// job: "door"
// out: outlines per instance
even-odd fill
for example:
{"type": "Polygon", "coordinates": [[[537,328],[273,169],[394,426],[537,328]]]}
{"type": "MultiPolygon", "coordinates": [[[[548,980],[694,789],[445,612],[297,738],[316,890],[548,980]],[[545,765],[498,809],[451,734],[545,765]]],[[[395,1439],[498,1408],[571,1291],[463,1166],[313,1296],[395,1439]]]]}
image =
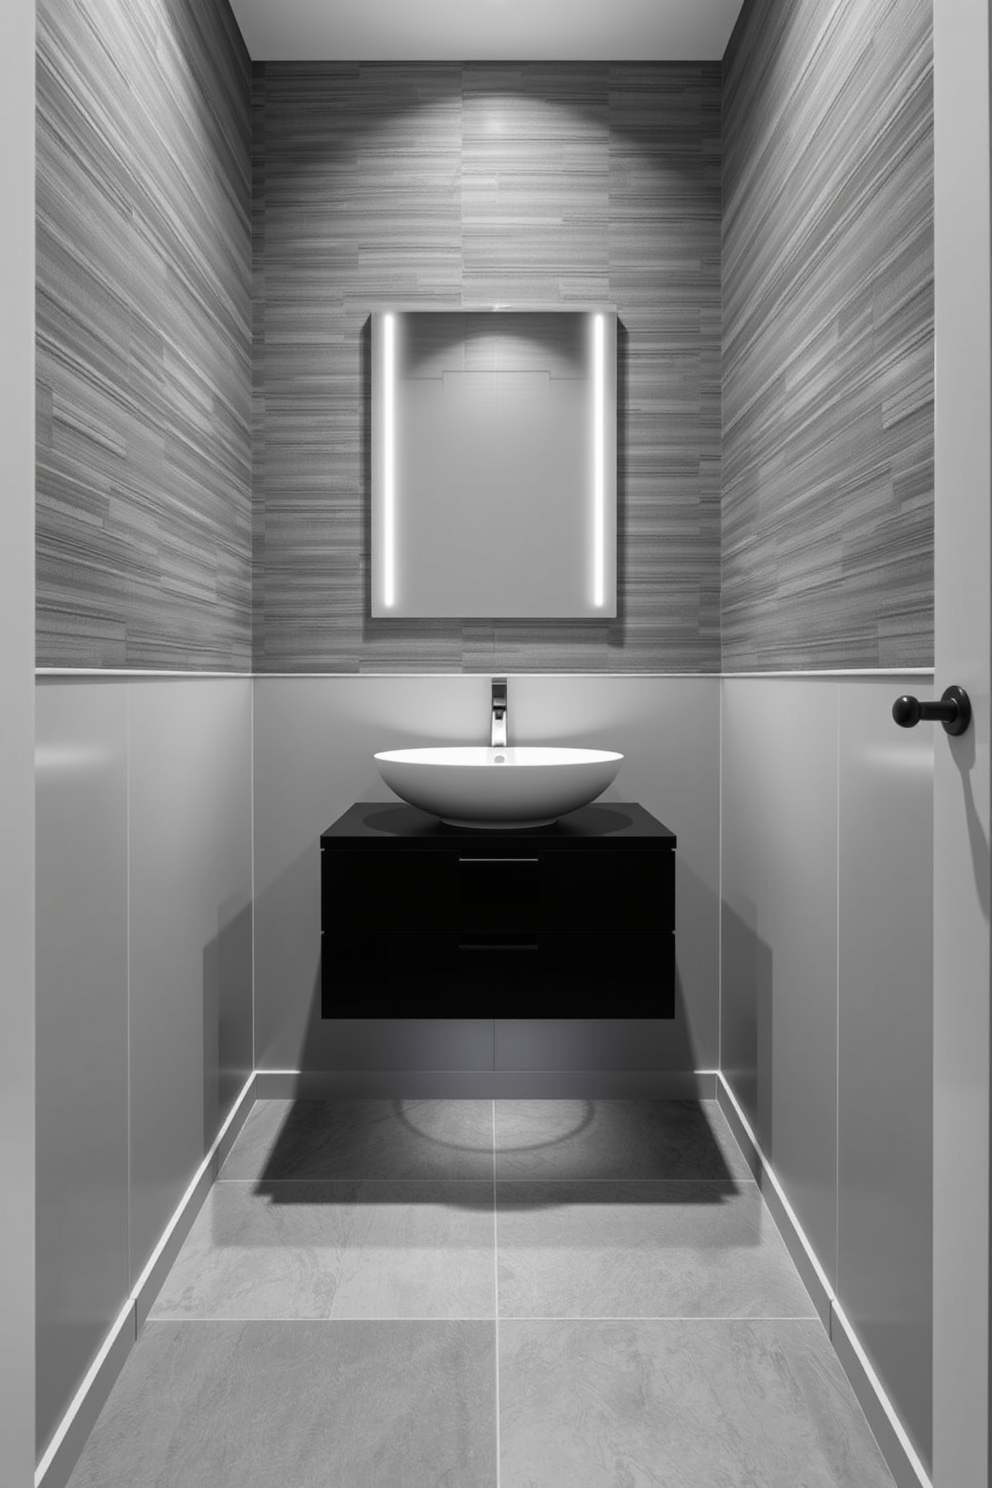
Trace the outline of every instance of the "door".
{"type": "Polygon", "coordinates": [[[968,690],[974,707],[974,726],[957,740],[938,732],[935,751],[934,1037],[934,1488],[986,1488],[989,1482],[990,932],[990,417],[992,342],[990,331],[990,49],[988,0],[934,0],[935,212],[935,550],[936,694],[953,682],[968,690]]]}

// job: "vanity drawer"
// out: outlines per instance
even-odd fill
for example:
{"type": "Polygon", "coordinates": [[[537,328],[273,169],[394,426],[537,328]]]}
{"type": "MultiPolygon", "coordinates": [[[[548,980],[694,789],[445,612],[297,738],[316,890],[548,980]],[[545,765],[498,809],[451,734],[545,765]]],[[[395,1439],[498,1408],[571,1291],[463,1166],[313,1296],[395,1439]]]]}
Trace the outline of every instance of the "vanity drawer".
{"type": "Polygon", "coordinates": [[[542,877],[543,864],[537,856],[491,856],[465,853],[458,856],[458,889],[453,928],[465,932],[511,933],[538,930],[541,917],[542,877]]]}
{"type": "Polygon", "coordinates": [[[541,890],[541,864],[537,856],[486,855],[481,852],[438,851],[390,853],[372,852],[343,852],[322,850],[322,924],[329,929],[350,929],[376,933],[384,928],[421,933],[466,930],[495,931],[537,928],[540,920],[541,890]]]}
{"type": "Polygon", "coordinates": [[[619,932],[674,931],[674,854],[671,850],[644,852],[575,851],[546,851],[541,860],[541,928],[548,930],[585,928],[593,932],[615,926],[619,932]]]}
{"type": "Polygon", "coordinates": [[[391,930],[418,932],[456,926],[451,917],[458,890],[458,853],[431,851],[343,851],[325,848],[321,852],[322,925],[324,929],[375,933],[388,926],[391,930]]]}
{"type": "Polygon", "coordinates": [[[615,927],[637,932],[674,930],[674,853],[547,850],[532,853],[499,851],[485,844],[448,851],[357,852],[322,850],[322,922],[325,928],[376,932],[384,928],[421,933],[451,931],[569,931],[615,927]]]}
{"type": "Polygon", "coordinates": [[[394,935],[325,934],[322,939],[322,1017],[568,1017],[584,1015],[590,1004],[612,1017],[672,1017],[674,1013],[674,938],[671,934],[589,935],[502,933],[497,936],[472,933],[394,935]]]}

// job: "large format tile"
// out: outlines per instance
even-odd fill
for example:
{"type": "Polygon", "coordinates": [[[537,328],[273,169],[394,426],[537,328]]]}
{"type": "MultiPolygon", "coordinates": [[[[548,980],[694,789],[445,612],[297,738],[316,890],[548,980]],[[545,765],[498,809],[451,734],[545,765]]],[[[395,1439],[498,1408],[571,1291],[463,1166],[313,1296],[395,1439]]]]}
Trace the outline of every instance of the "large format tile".
{"type": "Polygon", "coordinates": [[[490,1322],[187,1322],[150,1323],[123,1370],[70,1481],[70,1488],[327,1488],[333,1485],[350,1488],[493,1488],[495,1481],[494,1324],[490,1322]]]}
{"type": "Polygon", "coordinates": [[[177,1319],[414,1318],[493,1317],[495,1308],[493,1196],[492,1182],[338,1181],[284,1181],[256,1186],[248,1182],[219,1182],[211,1191],[158,1298],[152,1317],[177,1319]]]}
{"type": "Polygon", "coordinates": [[[308,1179],[353,1178],[492,1178],[492,1106],[489,1100],[388,1100],[342,1099],[333,1101],[273,1100],[257,1103],[223,1167],[223,1178],[308,1179]]]}
{"type": "Polygon", "coordinates": [[[127,683],[77,678],[40,678],[36,693],[36,813],[37,1009],[36,1013],[37,1125],[36,1172],[37,1252],[37,1448],[43,1452],[129,1292],[128,1132],[127,683]]]}
{"type": "MultiPolygon", "coordinates": [[[[925,1461],[932,1452],[933,1322],[933,867],[935,730],[892,730],[891,706],[897,692],[917,692],[917,679],[848,680],[839,686],[839,722],[838,1167],[837,1290],[840,1301],[925,1461]]],[[[925,696],[934,691],[930,678],[919,678],[925,696]]]]}
{"type": "Polygon", "coordinates": [[[634,1322],[508,1321],[500,1324],[500,1404],[501,1488],[603,1488],[607,1484],[633,1488],[826,1488],[893,1488],[891,1478],[819,1321],[793,1321],[638,1321],[634,1322]]]}
{"type": "Polygon", "coordinates": [[[248,679],[143,677],[128,682],[128,836],[130,1260],[133,1287],[252,1068],[252,822],[251,685],[248,679]]]}
{"type": "Polygon", "coordinates": [[[837,1192],[837,889],[837,772],[838,684],[829,678],[774,678],[725,678],[723,696],[722,872],[723,912],[721,1066],[832,1285],[836,1285],[837,1192]]]}
{"type": "Polygon", "coordinates": [[[735,1177],[751,1177],[716,1101],[613,1100],[517,1100],[496,1102],[496,1173],[500,1179],[707,1179],[735,1177]]]}
{"type": "Polygon", "coordinates": [[[710,1180],[691,1182],[502,1182],[497,1186],[499,1311],[502,1317],[574,1317],[619,1318],[676,1317],[813,1317],[816,1313],[755,1183],[710,1180]]]}

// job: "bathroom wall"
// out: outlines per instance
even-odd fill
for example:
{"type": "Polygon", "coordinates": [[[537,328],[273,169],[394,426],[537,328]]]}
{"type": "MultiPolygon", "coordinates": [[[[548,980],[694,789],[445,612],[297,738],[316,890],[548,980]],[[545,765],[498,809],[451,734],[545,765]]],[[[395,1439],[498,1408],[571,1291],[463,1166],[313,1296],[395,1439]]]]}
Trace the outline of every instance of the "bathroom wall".
{"type": "Polygon", "coordinates": [[[719,667],[720,307],[720,64],[298,64],[254,66],[255,440],[254,665],[263,672],[466,671],[706,671],[719,667]],[[446,307],[612,303],[619,313],[619,613],[615,622],[372,621],[369,617],[369,313],[390,303],[446,307]]]}
{"type": "Polygon", "coordinates": [[[180,1198],[252,1068],[250,681],[246,678],[49,678],[37,687],[37,748],[38,1446],[42,1452],[98,1347],[124,1304],[180,1198]]]}
{"type": "MultiPolygon", "coordinates": [[[[627,1093],[655,1091],[693,1093],[693,1070],[715,1070],[718,1049],[719,923],[719,679],[707,677],[586,677],[547,675],[509,677],[509,739],[614,747],[626,755],[619,775],[603,799],[638,801],[677,834],[677,1018],[614,1019],[606,1006],[598,1016],[535,1020],[479,1018],[469,1005],[463,1019],[421,1019],[414,1005],[406,1019],[337,1020],[320,1019],[320,834],[356,800],[394,799],[374,768],[374,751],[438,740],[483,741],[489,736],[489,676],[256,678],[254,685],[256,1062],[259,1070],[303,1070],[308,1076],[331,1075],[345,1088],[370,1088],[371,1074],[406,1083],[427,1070],[452,1093],[627,1093]]],[[[623,933],[625,905],[603,905],[623,933]]]]}
{"type": "Polygon", "coordinates": [[[890,718],[893,699],[906,691],[931,690],[929,675],[885,677],[738,678],[724,682],[722,732],[722,957],[721,1064],[846,1312],[924,1460],[929,1459],[931,1376],[933,732],[899,730],[890,718]]]}
{"type": "Polygon", "coordinates": [[[933,191],[931,4],[926,0],[746,0],[724,62],[723,251],[723,506],[721,627],[725,670],[929,666],[933,659],[933,191]]]}
{"type": "Polygon", "coordinates": [[[724,671],[758,673],[724,679],[722,725],[722,914],[721,1068],[746,1112],[831,1283],[923,1461],[929,1460],[931,1437],[933,739],[897,730],[889,712],[896,695],[933,688],[930,674],[857,676],[857,669],[928,668],[933,661],[933,129],[931,10],[925,0],[746,0],[724,62],[722,639],[724,671]],[[841,668],[840,677],[800,675],[841,668]]]}
{"type": "Polygon", "coordinates": [[[250,79],[247,53],[225,0],[156,0],[94,7],[79,0],[38,0],[37,535],[38,665],[66,667],[244,669],[250,668],[250,79]]]}
{"type": "Polygon", "coordinates": [[[253,1065],[251,1001],[251,678],[193,674],[250,669],[250,74],[248,58],[226,0],[162,0],[94,7],[71,0],[40,0],[37,13],[37,657],[40,667],[91,671],[42,673],[37,682],[37,1446],[43,1451],[253,1065]]]}
{"type": "Polygon", "coordinates": [[[0,48],[9,72],[0,91],[0,132],[5,140],[19,143],[0,155],[0,191],[6,212],[0,255],[0,462],[4,520],[0,559],[0,674],[3,680],[3,723],[0,729],[0,819],[4,826],[0,864],[0,1166],[4,1176],[4,1202],[0,1238],[0,1438],[4,1479],[11,1488],[28,1488],[34,1467],[35,1066],[33,710],[34,518],[34,169],[33,4],[0,7],[0,48]]]}

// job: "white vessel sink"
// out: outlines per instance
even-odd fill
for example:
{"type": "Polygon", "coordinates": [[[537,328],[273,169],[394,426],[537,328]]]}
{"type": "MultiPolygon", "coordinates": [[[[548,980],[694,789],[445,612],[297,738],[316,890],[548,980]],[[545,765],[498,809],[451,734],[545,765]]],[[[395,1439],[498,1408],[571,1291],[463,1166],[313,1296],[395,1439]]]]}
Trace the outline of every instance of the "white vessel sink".
{"type": "Polygon", "coordinates": [[[375,759],[382,778],[401,799],[456,826],[503,828],[543,825],[594,800],[614,780],[624,756],[620,753],[580,748],[515,746],[508,747],[456,746],[401,749],[376,753],[375,759]]]}

